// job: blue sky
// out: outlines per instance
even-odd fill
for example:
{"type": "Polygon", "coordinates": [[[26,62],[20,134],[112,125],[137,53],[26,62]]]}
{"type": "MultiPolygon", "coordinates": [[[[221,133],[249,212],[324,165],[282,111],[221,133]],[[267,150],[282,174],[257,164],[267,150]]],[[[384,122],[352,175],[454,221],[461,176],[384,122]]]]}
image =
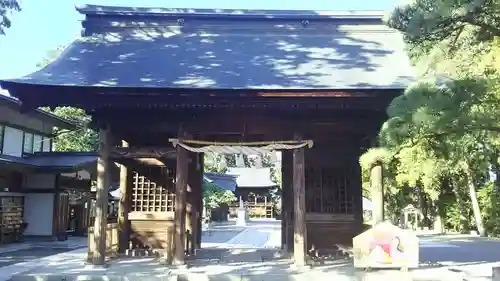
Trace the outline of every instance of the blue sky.
{"type": "Polygon", "coordinates": [[[196,0],[171,1],[147,0],[53,0],[49,1],[37,0],[21,0],[22,11],[14,14],[11,18],[13,22],[12,28],[6,30],[7,36],[0,36],[0,78],[14,78],[28,74],[36,70],[36,65],[45,55],[48,51],[68,44],[80,34],[80,21],[83,17],[75,11],[75,5],[90,4],[129,6],[177,8],[217,8],[250,9],[278,9],[301,10],[391,10],[397,2],[393,0],[281,0],[196,0]]]}

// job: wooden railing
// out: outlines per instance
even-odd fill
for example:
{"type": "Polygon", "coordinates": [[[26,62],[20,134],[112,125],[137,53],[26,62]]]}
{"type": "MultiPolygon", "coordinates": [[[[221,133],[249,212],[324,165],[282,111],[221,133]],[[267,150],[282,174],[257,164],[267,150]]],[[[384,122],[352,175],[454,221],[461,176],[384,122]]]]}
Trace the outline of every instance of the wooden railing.
{"type": "MultiPolygon", "coordinates": [[[[274,218],[275,216],[274,204],[269,202],[265,203],[252,203],[254,202],[246,204],[248,209],[249,216],[252,218],[274,218]]],[[[239,208],[239,204],[233,204],[229,206],[229,213],[230,217],[236,217],[237,215],[237,209],[239,208]]]]}
{"type": "MultiPolygon", "coordinates": [[[[106,257],[113,257],[117,256],[118,252],[119,245],[118,228],[118,223],[108,223],[106,229],[106,257]]],[[[88,227],[88,251],[87,260],[90,262],[96,249],[94,247],[95,244],[94,239],[94,227],[88,227]]]]}

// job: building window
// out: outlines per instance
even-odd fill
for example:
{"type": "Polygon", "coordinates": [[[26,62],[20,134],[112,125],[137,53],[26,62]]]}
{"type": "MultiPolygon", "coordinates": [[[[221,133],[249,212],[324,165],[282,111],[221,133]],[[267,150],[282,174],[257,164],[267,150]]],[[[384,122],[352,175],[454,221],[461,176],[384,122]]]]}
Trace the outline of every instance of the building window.
{"type": "Polygon", "coordinates": [[[51,138],[49,137],[44,136],[43,139],[43,144],[42,151],[45,152],[50,152],[52,151],[52,147],[51,138]]]}
{"type": "Polygon", "coordinates": [[[43,148],[43,136],[39,135],[34,135],[33,146],[33,153],[42,152],[43,148]]]}
{"type": "Polygon", "coordinates": [[[32,133],[28,133],[24,132],[24,138],[23,153],[33,153],[33,146],[34,136],[32,133]]]}
{"type": "Polygon", "coordinates": [[[3,152],[4,137],[5,133],[5,126],[1,125],[0,126],[0,154],[4,153],[3,152]]]}

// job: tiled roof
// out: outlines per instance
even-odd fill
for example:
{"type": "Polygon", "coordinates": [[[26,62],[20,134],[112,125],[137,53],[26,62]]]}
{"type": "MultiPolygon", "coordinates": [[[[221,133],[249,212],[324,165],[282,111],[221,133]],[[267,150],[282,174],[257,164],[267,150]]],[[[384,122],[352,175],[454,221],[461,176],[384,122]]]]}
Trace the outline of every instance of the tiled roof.
{"type": "Polygon", "coordinates": [[[0,155],[0,164],[8,164],[25,166],[32,169],[39,170],[64,172],[77,170],[82,167],[97,162],[97,156],[95,153],[77,152],[44,152],[25,157],[19,157],[4,155],[0,155]]]}
{"type": "Polygon", "coordinates": [[[385,26],[382,22],[382,14],[372,12],[360,13],[305,11],[274,11],[214,10],[123,8],[100,6],[87,6],[79,10],[85,15],[83,37],[73,42],[57,60],[41,70],[18,79],[2,81],[2,86],[7,89],[17,83],[55,86],[116,87],[135,88],[236,89],[405,89],[414,78],[412,68],[405,52],[401,34],[385,26]]]}
{"type": "Polygon", "coordinates": [[[260,188],[265,188],[274,187],[278,185],[270,180],[271,172],[270,168],[229,168],[227,174],[230,175],[237,176],[237,179],[236,179],[238,187],[243,188],[247,187],[260,188]]]}
{"type": "Polygon", "coordinates": [[[231,175],[215,173],[210,172],[206,172],[205,174],[204,172],[204,180],[208,182],[212,183],[216,185],[222,189],[229,190],[234,192],[237,186],[236,177],[231,175]]]}

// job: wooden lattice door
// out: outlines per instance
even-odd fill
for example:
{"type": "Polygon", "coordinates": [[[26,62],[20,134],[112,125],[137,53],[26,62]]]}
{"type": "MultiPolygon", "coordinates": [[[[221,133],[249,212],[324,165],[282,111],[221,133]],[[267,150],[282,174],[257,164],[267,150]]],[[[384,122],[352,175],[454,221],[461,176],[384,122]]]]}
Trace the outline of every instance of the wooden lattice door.
{"type": "Polygon", "coordinates": [[[173,180],[174,174],[172,170],[165,167],[155,167],[150,169],[150,173],[147,175],[142,175],[136,172],[133,173],[133,185],[131,211],[134,212],[169,212],[174,210],[175,194],[172,192],[173,188],[173,180]]]}

